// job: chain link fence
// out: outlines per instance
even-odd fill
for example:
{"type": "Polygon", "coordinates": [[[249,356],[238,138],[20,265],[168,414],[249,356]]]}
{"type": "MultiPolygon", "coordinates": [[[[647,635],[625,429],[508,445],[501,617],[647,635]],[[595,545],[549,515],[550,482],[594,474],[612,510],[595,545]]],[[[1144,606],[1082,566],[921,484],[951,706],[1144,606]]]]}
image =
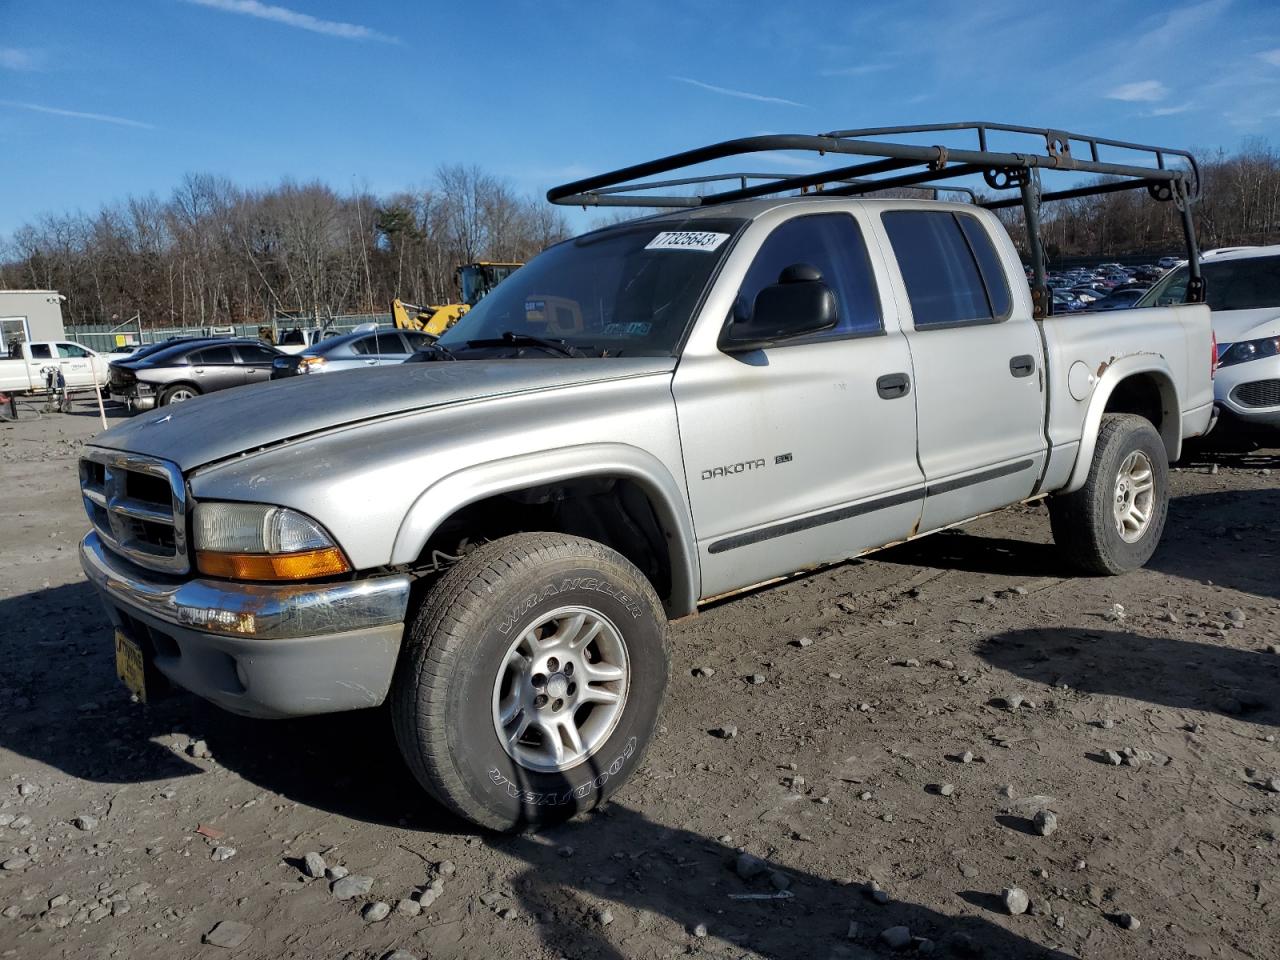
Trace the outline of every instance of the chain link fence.
{"type": "Polygon", "coordinates": [[[263,328],[271,330],[273,340],[278,341],[283,333],[294,328],[308,329],[317,326],[345,333],[362,324],[374,323],[380,326],[390,326],[394,323],[390,313],[338,315],[318,321],[311,317],[277,318],[274,323],[248,323],[207,326],[185,326],[151,327],[134,323],[125,325],[95,324],[69,325],[65,327],[66,339],[101,353],[108,353],[117,346],[151,344],[175,337],[210,336],[243,337],[259,337],[263,328]]]}

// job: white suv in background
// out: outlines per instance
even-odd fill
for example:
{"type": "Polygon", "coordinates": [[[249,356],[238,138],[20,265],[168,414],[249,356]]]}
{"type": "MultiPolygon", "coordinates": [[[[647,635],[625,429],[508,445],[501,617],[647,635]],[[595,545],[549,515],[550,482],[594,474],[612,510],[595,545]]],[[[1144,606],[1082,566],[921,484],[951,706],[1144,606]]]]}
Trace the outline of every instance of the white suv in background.
{"type": "MultiPolygon", "coordinates": [[[[1211,309],[1219,361],[1215,382],[1215,399],[1221,413],[1242,425],[1280,428],[1280,245],[1224,248],[1203,253],[1201,267],[1207,289],[1207,302],[1211,309]]],[[[1187,281],[1187,268],[1184,263],[1161,279],[1139,303],[1139,307],[1182,303],[1187,281]]]]}

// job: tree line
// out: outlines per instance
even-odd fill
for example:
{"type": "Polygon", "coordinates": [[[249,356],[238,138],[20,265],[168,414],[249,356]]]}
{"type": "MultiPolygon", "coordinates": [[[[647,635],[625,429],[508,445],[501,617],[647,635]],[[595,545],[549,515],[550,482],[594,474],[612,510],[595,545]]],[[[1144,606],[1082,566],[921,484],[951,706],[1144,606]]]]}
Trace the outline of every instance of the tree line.
{"type": "MultiPolygon", "coordinates": [[[[1172,202],[1153,202],[1143,188],[1045,203],[1041,216],[1041,238],[1051,266],[1056,259],[1092,257],[1102,259],[1117,257],[1179,255],[1185,250],[1180,214],[1172,202]]],[[[1197,157],[1200,171],[1200,195],[1193,208],[1198,243],[1202,250],[1239,245],[1255,245],[1280,242],[1280,156],[1266,141],[1250,141],[1235,155],[1221,151],[1197,157]]],[[[1009,208],[998,211],[1018,246],[1024,251],[1021,208],[1009,208]]],[[[1061,188],[1058,182],[1045,190],[1061,188]]]]}
{"type": "MultiPolygon", "coordinates": [[[[281,314],[319,316],[386,311],[393,297],[424,305],[457,300],[455,266],[476,260],[523,261],[569,234],[563,212],[540,199],[520,195],[509,183],[474,166],[441,166],[426,188],[379,197],[365,191],[343,196],[325,184],[287,181],[266,189],[244,189],[217,175],[189,174],[166,201],[150,194],[106,205],[95,213],[46,215],[16,230],[0,251],[0,288],[53,288],[66,295],[65,316],[71,324],[120,322],[139,313],[147,326],[259,323],[281,314]]],[[[1045,204],[1041,232],[1049,261],[1071,257],[1157,256],[1181,251],[1184,244],[1177,212],[1172,203],[1154,203],[1141,189],[1045,204]]],[[[1194,211],[1201,248],[1280,241],[1280,155],[1264,141],[1252,141],[1232,155],[1221,151],[1201,159],[1202,191],[1194,211]]],[[[1021,247],[1020,209],[1000,211],[1021,247]]],[[[645,212],[628,211],[602,223],[645,212]]]]}
{"type": "Polygon", "coordinates": [[[121,322],[139,314],[147,326],[208,325],[268,321],[277,315],[326,317],[340,314],[387,312],[394,297],[422,305],[456,302],[456,265],[477,260],[523,261],[569,234],[560,210],[517,193],[508,183],[473,166],[442,166],[426,188],[379,197],[363,191],[343,196],[325,184],[286,181],[267,189],[245,189],[213,174],[187,174],[167,201],[150,194],[106,205],[95,213],[49,214],[17,229],[0,252],[0,288],[56,289],[65,295],[64,316],[69,324],[121,322]]]}

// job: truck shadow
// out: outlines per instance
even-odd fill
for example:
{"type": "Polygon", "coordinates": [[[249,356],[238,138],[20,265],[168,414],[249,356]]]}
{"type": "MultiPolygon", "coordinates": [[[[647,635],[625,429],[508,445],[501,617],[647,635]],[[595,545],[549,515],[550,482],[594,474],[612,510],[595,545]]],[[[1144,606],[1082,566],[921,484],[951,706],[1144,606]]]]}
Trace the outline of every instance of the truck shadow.
{"type": "Polygon", "coordinates": [[[277,722],[236,717],[181,691],[147,704],[134,704],[116,677],[111,635],[96,595],[85,581],[0,600],[0,665],[0,747],[83,780],[101,783],[161,783],[204,773],[207,762],[191,758],[186,749],[194,739],[205,740],[217,764],[296,801],[372,823],[421,826],[452,833],[463,825],[445,811],[428,804],[397,753],[389,719],[381,709],[277,722]]]}
{"type": "MultiPolygon", "coordinates": [[[[1280,578],[1274,571],[1280,567],[1280,487],[1268,489],[1222,491],[1172,498],[1162,542],[1146,567],[1166,574],[1273,599],[1280,599],[1280,578]]],[[[1065,562],[1054,544],[988,536],[957,529],[934,534],[875,554],[870,560],[937,569],[970,571],[1001,577],[1073,577],[1079,575],[1065,562]]]]}
{"type": "Polygon", "coordinates": [[[693,831],[663,826],[624,804],[610,803],[597,811],[533,836],[490,836],[491,847],[528,865],[510,884],[520,912],[535,919],[543,943],[553,954],[601,960],[680,953],[778,958],[817,957],[839,960],[865,960],[894,953],[878,937],[888,927],[907,927],[911,936],[932,940],[939,955],[1062,960],[1074,955],[1030,940],[1031,930],[1049,929],[1050,919],[1009,918],[995,892],[976,903],[957,892],[957,916],[891,897],[882,905],[870,899],[865,883],[823,876],[764,858],[755,865],[759,875],[743,880],[733,868],[740,851],[693,831]],[[789,896],[779,899],[773,879],[781,874],[789,896]],[[1000,923],[1019,923],[1029,934],[1015,934],[1000,923]]]}
{"type": "MultiPolygon", "coordinates": [[[[293,721],[259,721],[231,716],[189,695],[178,694],[149,705],[131,704],[115,677],[110,638],[91,587],[79,582],[0,601],[0,621],[10,626],[0,638],[0,661],[13,667],[0,678],[0,746],[82,780],[101,783],[170,783],[205,773],[211,762],[262,788],[298,803],[371,824],[421,830],[426,834],[472,834],[476,831],[429,801],[399,759],[385,714],[378,710],[293,721]],[[192,759],[184,750],[193,737],[206,740],[214,761],[192,759]]],[[[960,955],[1061,960],[1071,956],[1004,929],[1002,922],[1048,930],[1047,921],[984,916],[993,900],[976,911],[957,902],[958,917],[907,902],[872,903],[855,885],[765,860],[761,878],[744,882],[730,869],[738,851],[693,831],[663,826],[625,805],[613,804],[537,835],[487,835],[485,843],[524,864],[510,883],[522,913],[542,917],[536,933],[547,945],[577,958],[622,958],[636,955],[633,946],[652,936],[664,947],[695,942],[690,935],[699,923],[707,924],[710,934],[764,957],[820,956],[853,960],[880,955],[879,932],[896,925],[953,947],[960,955]],[[729,894],[773,893],[769,871],[785,873],[794,895],[788,900],[733,900],[729,894]],[[611,903],[618,913],[606,932],[598,911],[611,903]],[[847,938],[850,919],[862,924],[857,938],[847,938]]]]}
{"type": "MultiPolygon", "coordinates": [[[[1028,680],[1054,686],[1064,683],[1079,692],[1129,698],[1179,709],[1216,712],[1263,725],[1280,726],[1280,655],[1216,644],[1208,639],[1173,639],[1125,631],[1054,627],[1011,631],[991,636],[978,652],[988,664],[1028,680]]],[[[1169,629],[1188,632],[1201,629],[1184,622],[1169,629]]]]}

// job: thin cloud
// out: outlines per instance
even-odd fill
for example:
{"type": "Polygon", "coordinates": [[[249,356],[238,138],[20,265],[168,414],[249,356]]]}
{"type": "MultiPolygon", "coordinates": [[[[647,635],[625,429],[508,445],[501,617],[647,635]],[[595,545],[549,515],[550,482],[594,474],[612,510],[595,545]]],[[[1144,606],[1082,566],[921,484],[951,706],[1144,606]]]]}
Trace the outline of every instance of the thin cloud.
{"type": "Polygon", "coordinates": [[[847,77],[864,76],[889,70],[892,65],[884,63],[872,63],[840,68],[826,69],[819,72],[822,77],[847,77]]]}
{"type": "Polygon", "coordinates": [[[763,95],[717,86],[686,77],[672,75],[670,79],[691,85],[712,92],[727,96],[759,102],[783,105],[809,109],[807,105],[783,98],[763,95]]]}
{"type": "Polygon", "coordinates": [[[1270,65],[1280,67],[1280,48],[1274,49],[1258,53],[1257,57],[1270,65]]]}
{"type": "Polygon", "coordinates": [[[0,68],[18,71],[28,71],[38,69],[42,61],[42,57],[35,51],[13,48],[0,48],[0,68]]]}
{"type": "Polygon", "coordinates": [[[326,20],[281,6],[263,3],[258,0],[186,0],[190,3],[220,11],[252,17],[324,35],[345,39],[363,41],[368,40],[399,44],[398,38],[381,33],[367,26],[346,22],[326,20]]]}
{"type": "Polygon", "coordinates": [[[5,100],[0,100],[0,106],[4,106],[57,116],[88,120],[142,129],[155,129],[153,125],[139,121],[111,115],[69,110],[25,102],[5,100]]]}
{"type": "Polygon", "coordinates": [[[1167,87],[1158,80],[1145,80],[1124,84],[1105,94],[1106,98],[1129,102],[1155,102],[1166,98],[1169,92],[1167,87]]]}
{"type": "Polygon", "coordinates": [[[1156,108],[1150,111],[1147,115],[1151,117],[1160,117],[1176,115],[1187,112],[1195,108],[1195,104],[1191,103],[1185,103],[1183,104],[1156,108]]]}

